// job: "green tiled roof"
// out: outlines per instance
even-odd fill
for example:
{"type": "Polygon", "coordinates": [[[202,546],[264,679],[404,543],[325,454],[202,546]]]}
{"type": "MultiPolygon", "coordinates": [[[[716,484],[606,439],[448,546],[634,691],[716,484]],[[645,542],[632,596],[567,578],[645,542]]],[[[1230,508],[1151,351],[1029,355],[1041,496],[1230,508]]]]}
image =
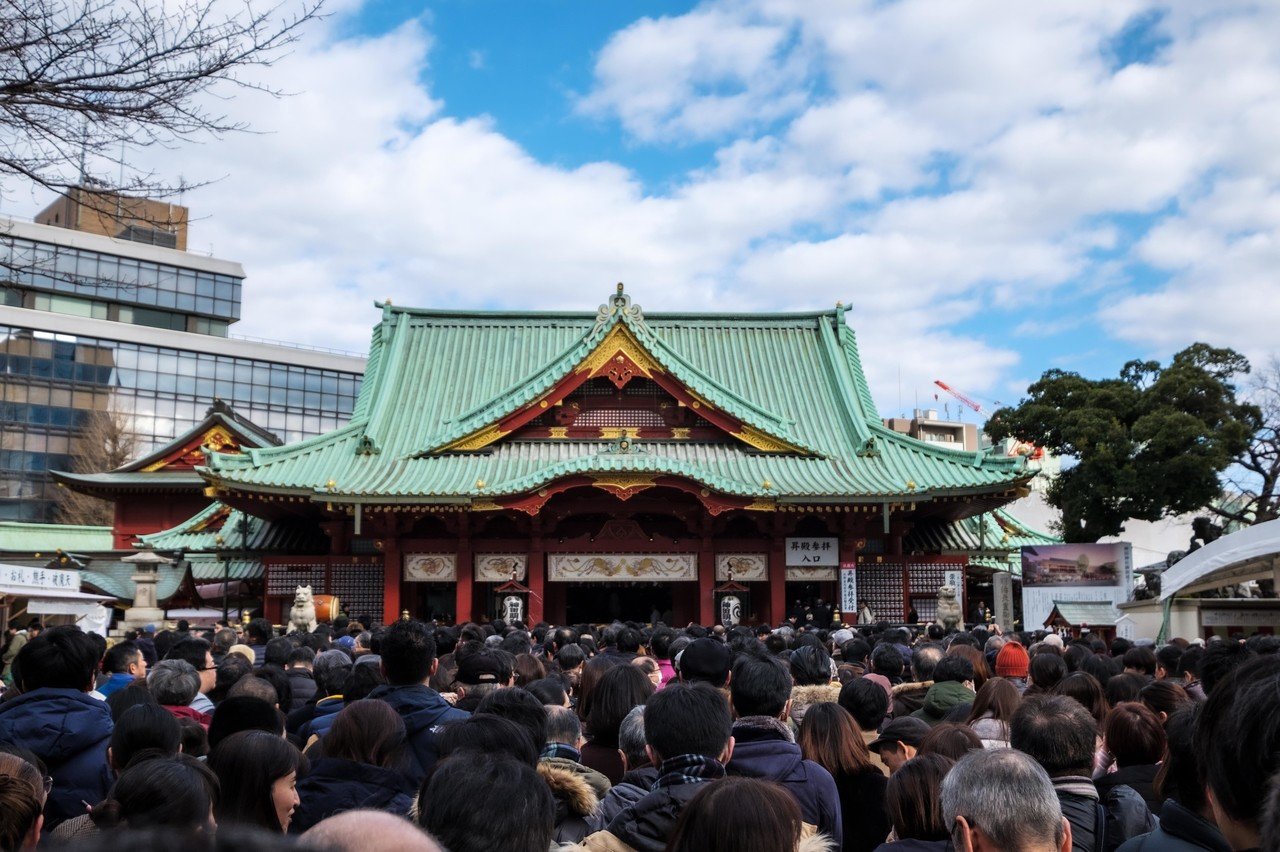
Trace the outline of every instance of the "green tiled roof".
{"type": "Polygon", "coordinates": [[[108,526],[92,526],[44,524],[6,521],[0,523],[0,551],[24,553],[51,552],[60,549],[66,552],[83,552],[106,551],[113,549],[112,527],[108,526]]]}
{"type": "Polygon", "coordinates": [[[263,574],[262,561],[254,559],[228,559],[224,561],[204,555],[189,559],[192,579],[198,583],[221,582],[227,575],[232,580],[248,580],[261,578],[263,574]]]}
{"type": "Polygon", "coordinates": [[[913,552],[968,555],[970,564],[1021,575],[1021,547],[1062,543],[1060,539],[1028,527],[1004,510],[994,511],[944,524],[921,524],[914,529],[903,544],[913,552]]]}
{"type": "Polygon", "coordinates": [[[1108,626],[1114,625],[1119,614],[1114,605],[1108,601],[1076,601],[1054,600],[1053,605],[1067,622],[1073,625],[1108,626]]]}
{"type": "Polygon", "coordinates": [[[215,502],[187,520],[173,528],[139,536],[140,541],[162,552],[184,552],[193,563],[193,575],[196,554],[204,554],[213,559],[218,549],[216,538],[221,534],[224,548],[229,551],[247,550],[253,552],[290,552],[323,551],[328,548],[327,539],[313,532],[304,524],[282,524],[248,515],[215,502]],[[242,542],[242,522],[246,536],[242,542]]]}
{"type": "MultiPolygon", "coordinates": [[[[137,572],[137,566],[127,563],[94,560],[90,567],[80,570],[82,584],[91,586],[122,601],[132,601],[135,594],[135,585],[131,578],[137,572]]],[[[158,567],[157,598],[161,601],[166,600],[176,592],[181,584],[185,573],[179,565],[162,565],[158,567]]]]}
{"type": "Polygon", "coordinates": [[[680,475],[724,494],[789,501],[819,500],[880,502],[1004,491],[1028,479],[1020,459],[945,450],[884,428],[867,389],[853,332],[845,324],[843,310],[804,314],[641,314],[628,308],[598,313],[462,313],[383,306],[383,319],[374,331],[366,375],[350,424],[325,435],[281,447],[252,449],[241,455],[212,455],[203,473],[216,484],[226,488],[305,495],[318,500],[464,503],[523,493],[570,474],[627,472],[680,475]],[[763,452],[743,442],[636,441],[634,453],[614,453],[606,441],[500,439],[477,451],[439,451],[535,401],[571,372],[620,324],[672,378],[731,417],[798,452],[763,452]]]}

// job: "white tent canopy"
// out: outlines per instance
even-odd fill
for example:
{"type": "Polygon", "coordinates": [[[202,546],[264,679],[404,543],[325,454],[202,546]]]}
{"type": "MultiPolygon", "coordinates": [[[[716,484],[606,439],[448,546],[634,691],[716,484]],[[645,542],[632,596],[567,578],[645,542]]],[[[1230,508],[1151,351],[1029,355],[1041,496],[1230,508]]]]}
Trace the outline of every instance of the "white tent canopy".
{"type": "Polygon", "coordinates": [[[1262,579],[1280,578],[1280,520],[1274,520],[1253,526],[1223,537],[1193,552],[1164,572],[1161,578],[1161,600],[1166,600],[1178,593],[1192,593],[1262,579]]]}

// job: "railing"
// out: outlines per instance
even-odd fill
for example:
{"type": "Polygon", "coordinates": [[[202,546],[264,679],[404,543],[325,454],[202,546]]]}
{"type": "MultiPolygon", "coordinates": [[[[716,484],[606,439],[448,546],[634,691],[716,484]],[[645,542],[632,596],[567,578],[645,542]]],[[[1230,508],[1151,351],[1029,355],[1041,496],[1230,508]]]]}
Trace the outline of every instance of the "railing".
{"type": "Polygon", "coordinates": [[[361,358],[367,358],[367,353],[295,342],[285,341],[233,333],[227,335],[228,339],[232,339],[265,344],[338,355],[361,358]]]}

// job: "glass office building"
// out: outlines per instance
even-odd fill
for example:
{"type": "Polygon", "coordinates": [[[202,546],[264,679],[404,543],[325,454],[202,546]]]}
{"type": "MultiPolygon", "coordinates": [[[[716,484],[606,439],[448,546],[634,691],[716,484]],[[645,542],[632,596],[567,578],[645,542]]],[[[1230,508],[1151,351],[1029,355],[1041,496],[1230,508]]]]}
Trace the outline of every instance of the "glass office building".
{"type": "Polygon", "coordinates": [[[146,454],[199,422],[214,398],[225,400],[243,416],[289,441],[324,433],[346,422],[352,410],[364,367],[363,357],[228,338],[228,327],[239,318],[243,271],[238,264],[166,248],[55,227],[14,222],[0,230],[0,268],[5,269],[4,304],[0,306],[0,520],[56,521],[55,486],[47,471],[74,469],[79,432],[94,411],[119,411],[134,436],[137,456],[146,454]]]}

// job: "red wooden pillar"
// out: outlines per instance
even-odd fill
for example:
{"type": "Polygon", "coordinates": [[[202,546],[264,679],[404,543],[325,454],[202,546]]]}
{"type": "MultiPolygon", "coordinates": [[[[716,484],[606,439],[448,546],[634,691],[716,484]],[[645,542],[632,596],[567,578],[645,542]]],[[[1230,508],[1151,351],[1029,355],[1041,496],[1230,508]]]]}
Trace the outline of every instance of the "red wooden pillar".
{"type": "Polygon", "coordinates": [[[769,605],[766,617],[771,625],[776,626],[786,619],[786,565],[785,532],[782,515],[775,512],[768,563],[769,591],[769,605]]]}
{"type": "Polygon", "coordinates": [[[714,603],[715,569],[715,558],[714,547],[711,531],[711,521],[709,516],[704,516],[697,563],[698,601],[698,623],[702,625],[713,625],[717,620],[714,603]]]}
{"type": "Polygon", "coordinates": [[[546,560],[541,528],[541,517],[535,516],[532,520],[532,532],[527,561],[527,575],[526,584],[530,590],[528,610],[528,625],[531,629],[537,623],[545,620],[545,601],[544,597],[546,560]]]}
{"type": "Polygon", "coordinates": [[[456,567],[457,577],[455,585],[455,623],[461,624],[473,619],[474,570],[469,522],[471,516],[465,511],[460,515],[456,567]]]}
{"type": "Polygon", "coordinates": [[[401,584],[403,575],[402,566],[403,559],[401,551],[397,518],[390,519],[389,533],[383,540],[383,582],[384,588],[383,623],[389,625],[399,619],[401,608],[401,584]]]}

